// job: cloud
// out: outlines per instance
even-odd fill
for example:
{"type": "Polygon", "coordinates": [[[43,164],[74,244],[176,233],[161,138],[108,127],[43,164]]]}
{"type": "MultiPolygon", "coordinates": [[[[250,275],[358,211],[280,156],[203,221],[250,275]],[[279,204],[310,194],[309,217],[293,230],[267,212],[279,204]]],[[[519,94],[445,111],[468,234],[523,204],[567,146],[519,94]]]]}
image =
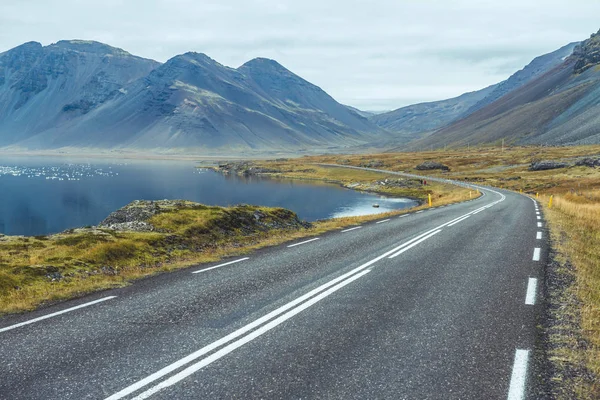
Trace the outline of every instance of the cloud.
{"type": "Polygon", "coordinates": [[[204,52],[224,65],[235,67],[254,57],[262,56],[276,59],[289,69],[321,87],[341,102],[368,109],[392,109],[412,103],[447,98],[503,80],[537,56],[554,50],[572,41],[583,40],[599,28],[596,16],[600,14],[600,2],[548,0],[469,1],[465,0],[380,0],[376,2],[361,0],[205,0],[201,1],[183,0],[7,0],[0,3],[0,52],[34,39],[46,45],[62,39],[93,39],[119,47],[138,55],[162,61],[186,51],[204,52]]]}

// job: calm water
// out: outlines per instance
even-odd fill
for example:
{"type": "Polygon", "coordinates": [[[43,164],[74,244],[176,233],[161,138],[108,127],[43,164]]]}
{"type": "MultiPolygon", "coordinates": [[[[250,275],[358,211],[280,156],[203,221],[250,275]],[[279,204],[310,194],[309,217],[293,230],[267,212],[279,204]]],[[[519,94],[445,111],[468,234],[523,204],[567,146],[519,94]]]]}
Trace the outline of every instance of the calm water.
{"type": "Polygon", "coordinates": [[[51,158],[47,157],[0,157],[0,233],[12,235],[38,235],[58,232],[71,228],[97,224],[113,211],[137,199],[151,200],[164,199],[185,199],[211,205],[255,204],[284,207],[293,210],[303,219],[310,221],[331,217],[368,214],[415,206],[415,201],[407,199],[392,199],[370,194],[363,194],[328,184],[252,177],[248,178],[226,176],[207,170],[199,170],[193,161],[153,161],[51,158]],[[375,203],[381,205],[378,209],[371,207],[375,203]]]}

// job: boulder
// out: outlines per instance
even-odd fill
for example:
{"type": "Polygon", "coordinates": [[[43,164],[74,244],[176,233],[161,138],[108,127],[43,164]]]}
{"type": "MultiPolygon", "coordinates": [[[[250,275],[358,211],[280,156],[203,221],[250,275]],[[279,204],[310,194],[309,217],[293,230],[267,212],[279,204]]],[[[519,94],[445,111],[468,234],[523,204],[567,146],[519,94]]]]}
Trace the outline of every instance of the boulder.
{"type": "Polygon", "coordinates": [[[450,171],[449,167],[441,163],[433,161],[426,161],[416,166],[415,169],[420,170],[435,170],[450,171]]]}
{"type": "Polygon", "coordinates": [[[532,162],[529,168],[530,171],[536,171],[549,170],[554,169],[565,168],[569,166],[568,163],[549,160],[545,160],[541,161],[536,161],[532,162]]]}

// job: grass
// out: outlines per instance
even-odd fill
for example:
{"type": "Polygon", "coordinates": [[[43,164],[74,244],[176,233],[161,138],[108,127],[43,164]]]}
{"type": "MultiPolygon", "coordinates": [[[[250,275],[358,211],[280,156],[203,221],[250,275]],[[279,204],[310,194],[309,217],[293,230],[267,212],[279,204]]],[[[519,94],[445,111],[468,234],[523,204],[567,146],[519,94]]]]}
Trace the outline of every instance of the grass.
{"type": "MultiPolygon", "coordinates": [[[[544,195],[545,214],[551,225],[554,245],[560,256],[575,266],[575,283],[572,288],[580,303],[578,310],[582,333],[588,343],[586,346],[572,346],[567,352],[562,345],[552,356],[561,363],[583,364],[588,371],[595,377],[600,377],[600,191],[596,189],[591,191],[570,192],[553,196],[553,206],[548,209],[549,198],[544,195]]],[[[578,398],[589,399],[595,399],[600,398],[600,381],[596,379],[577,379],[573,382],[578,398]]],[[[561,340],[573,340],[567,337],[561,340]]]]}

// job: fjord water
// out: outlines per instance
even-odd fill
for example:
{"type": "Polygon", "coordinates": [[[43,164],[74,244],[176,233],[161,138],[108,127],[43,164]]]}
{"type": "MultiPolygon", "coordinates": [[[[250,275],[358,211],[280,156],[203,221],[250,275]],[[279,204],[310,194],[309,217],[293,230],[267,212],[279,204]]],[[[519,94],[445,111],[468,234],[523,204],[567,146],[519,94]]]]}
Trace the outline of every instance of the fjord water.
{"type": "Polygon", "coordinates": [[[332,217],[360,215],[411,207],[417,203],[410,199],[395,199],[348,190],[335,185],[294,180],[278,180],[261,177],[225,176],[209,170],[197,168],[197,164],[191,161],[121,160],[112,159],[48,157],[12,157],[0,156],[0,233],[10,235],[40,235],[59,232],[71,228],[96,225],[112,212],[134,200],[184,199],[211,205],[255,204],[259,205],[283,207],[296,212],[300,218],[310,221],[332,217]],[[380,204],[380,208],[373,208],[374,203],[380,204]]]}

